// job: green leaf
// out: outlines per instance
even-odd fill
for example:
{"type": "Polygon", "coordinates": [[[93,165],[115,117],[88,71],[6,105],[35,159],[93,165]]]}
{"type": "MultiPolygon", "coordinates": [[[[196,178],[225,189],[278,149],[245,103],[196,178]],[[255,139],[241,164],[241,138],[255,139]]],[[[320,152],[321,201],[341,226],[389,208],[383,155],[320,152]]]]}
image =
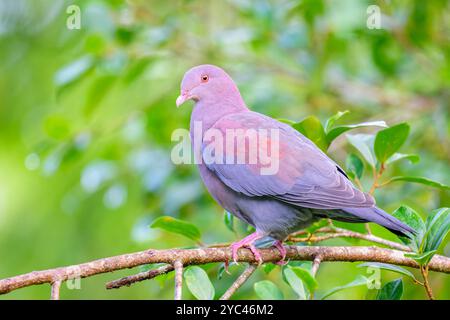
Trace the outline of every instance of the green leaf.
{"type": "Polygon", "coordinates": [[[377,296],[377,300],[400,300],[403,294],[403,282],[401,278],[394,280],[387,283],[382,287],[377,296]]]}
{"type": "Polygon", "coordinates": [[[318,285],[316,280],[312,274],[307,270],[301,267],[294,267],[288,266],[288,267],[284,269],[291,269],[295,274],[295,275],[303,281],[311,293],[315,291],[318,285]]]}
{"type": "MultiPolygon", "coordinates": [[[[221,263],[218,269],[217,274],[217,278],[218,280],[222,279],[223,276],[226,270],[225,267],[225,263],[221,263]]],[[[229,262],[228,267],[228,271],[231,272],[231,269],[235,266],[237,266],[237,262],[236,264],[233,260],[232,262],[229,262]]]]}
{"type": "Polygon", "coordinates": [[[215,294],[215,290],[206,272],[201,268],[197,266],[192,266],[187,269],[184,273],[184,278],[187,286],[190,292],[199,300],[212,300],[215,294]]]}
{"type": "Polygon", "coordinates": [[[138,60],[130,67],[129,67],[124,77],[123,78],[126,83],[131,83],[135,80],[142,75],[147,68],[154,60],[154,58],[143,58],[138,60]]]}
{"type": "Polygon", "coordinates": [[[303,283],[302,279],[298,277],[296,273],[290,268],[284,268],[283,272],[284,278],[285,276],[286,281],[289,285],[295,292],[298,296],[300,300],[306,300],[307,298],[307,294],[305,289],[303,283]]]}
{"type": "Polygon", "coordinates": [[[346,289],[364,285],[368,285],[367,284],[368,279],[365,277],[361,275],[358,275],[355,280],[345,285],[336,287],[328,291],[324,294],[322,296],[320,299],[322,300],[338,292],[346,289]]]}
{"type": "Polygon", "coordinates": [[[347,138],[350,143],[357,149],[368,163],[370,166],[375,167],[376,163],[376,160],[372,150],[373,150],[373,145],[375,137],[373,135],[365,134],[359,134],[353,135],[347,134],[347,138]]]}
{"type": "Polygon", "coordinates": [[[108,74],[109,75],[103,75],[95,79],[95,80],[90,86],[88,90],[87,95],[85,102],[84,109],[85,114],[88,115],[92,113],[100,104],[107,95],[115,83],[118,77],[116,75],[112,75],[108,74]]]}
{"type": "Polygon", "coordinates": [[[450,231],[450,208],[441,208],[436,210],[435,210],[428,216],[425,224],[427,230],[424,239],[423,252],[437,250],[449,231],[450,231]]]}
{"type": "Polygon", "coordinates": [[[380,131],[376,135],[374,146],[374,150],[376,157],[380,163],[384,163],[403,145],[407,138],[409,134],[410,129],[408,123],[402,123],[380,131]]]}
{"type": "Polygon", "coordinates": [[[324,129],[320,121],[317,117],[313,116],[309,116],[299,122],[292,125],[292,127],[314,142],[321,150],[326,151],[328,147],[328,143],[327,143],[324,129]]]}
{"type": "Polygon", "coordinates": [[[140,273],[141,272],[148,272],[148,271],[156,269],[165,265],[167,265],[164,263],[153,263],[155,264],[150,264],[142,265],[138,267],[140,273]]]}
{"type": "Polygon", "coordinates": [[[194,225],[188,222],[181,220],[168,216],[163,216],[158,218],[151,224],[150,228],[159,228],[164,230],[170,232],[182,235],[194,241],[199,242],[201,237],[201,234],[198,228],[194,225]]]}
{"type": "Polygon", "coordinates": [[[405,253],[404,256],[407,257],[408,257],[416,261],[419,265],[424,266],[428,264],[429,263],[436,252],[438,250],[434,250],[423,253],[405,253]]]}
{"type": "Polygon", "coordinates": [[[265,280],[257,282],[254,285],[254,289],[256,293],[261,299],[266,300],[283,300],[283,295],[279,288],[272,282],[268,280],[265,280]]]}
{"type": "Polygon", "coordinates": [[[218,280],[222,279],[223,275],[225,271],[225,263],[221,263],[218,270],[217,274],[217,278],[218,280]]]}
{"type": "Polygon", "coordinates": [[[96,33],[91,33],[85,37],[85,41],[84,48],[85,46],[85,51],[92,54],[96,56],[102,56],[107,48],[108,43],[104,36],[103,37],[100,33],[94,32],[96,33]]]}
{"type": "Polygon", "coordinates": [[[226,226],[230,231],[235,232],[234,227],[234,215],[229,212],[225,210],[224,213],[224,222],[226,226]]]}
{"type": "Polygon", "coordinates": [[[276,264],[270,263],[265,263],[263,267],[263,271],[267,274],[269,274],[272,270],[276,268],[276,264]]]}
{"type": "Polygon", "coordinates": [[[422,177],[406,176],[396,176],[383,183],[384,184],[388,184],[392,182],[401,181],[411,182],[416,183],[423,184],[432,187],[446,190],[450,190],[450,186],[431,180],[427,178],[422,177]]]}
{"type": "Polygon", "coordinates": [[[325,131],[328,133],[333,126],[335,122],[345,115],[349,113],[349,111],[347,110],[345,111],[340,111],[338,112],[327,120],[325,126],[325,131]]]}
{"type": "Polygon", "coordinates": [[[404,243],[412,247],[413,250],[417,251],[420,246],[422,242],[423,237],[425,233],[426,229],[425,225],[420,215],[416,211],[411,208],[407,206],[403,205],[394,211],[392,215],[412,228],[417,232],[413,240],[407,237],[399,236],[399,239],[404,243]]]}
{"type": "Polygon", "coordinates": [[[69,138],[71,133],[70,121],[66,118],[60,115],[49,115],[44,122],[44,131],[48,136],[57,140],[64,140],[69,138]]]}
{"type": "Polygon", "coordinates": [[[383,121],[375,121],[371,122],[366,122],[357,124],[345,125],[339,126],[332,129],[326,134],[326,139],[328,144],[331,144],[334,139],[335,139],[342,134],[350,130],[363,127],[375,126],[378,127],[387,127],[386,123],[383,121]]]}
{"type": "Polygon", "coordinates": [[[94,61],[91,56],[84,56],[63,67],[57,71],[54,77],[54,83],[60,87],[65,86],[78,80],[85,74],[93,67],[94,61]]]}
{"type": "Polygon", "coordinates": [[[416,163],[420,161],[420,157],[418,155],[414,154],[410,154],[394,153],[386,162],[388,165],[393,163],[394,162],[406,159],[407,160],[408,160],[412,163],[416,163]]]}
{"type": "Polygon", "coordinates": [[[291,125],[291,126],[295,124],[295,121],[294,121],[287,119],[279,118],[281,119],[276,119],[279,121],[286,124],[291,125]]]}
{"type": "Polygon", "coordinates": [[[357,266],[360,267],[372,267],[381,269],[395,272],[409,277],[413,280],[416,280],[415,276],[409,271],[401,267],[394,265],[386,263],[372,262],[367,262],[359,265],[357,266]]]}
{"type": "Polygon", "coordinates": [[[364,164],[362,160],[355,154],[351,153],[353,154],[349,154],[346,160],[346,165],[347,171],[352,173],[353,175],[359,179],[362,177],[363,172],[364,168],[364,164]]]}

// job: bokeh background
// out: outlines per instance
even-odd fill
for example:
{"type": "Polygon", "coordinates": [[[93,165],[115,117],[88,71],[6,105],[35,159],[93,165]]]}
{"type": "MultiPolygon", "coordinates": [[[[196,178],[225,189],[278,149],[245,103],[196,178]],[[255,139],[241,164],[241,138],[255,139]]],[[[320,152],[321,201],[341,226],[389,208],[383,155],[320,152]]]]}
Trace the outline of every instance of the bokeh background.
{"type": "MultiPolygon", "coordinates": [[[[247,103],[254,110],[275,117],[297,121],[312,114],[324,120],[338,111],[351,110],[343,122],[384,120],[390,125],[406,120],[411,126],[411,134],[402,151],[420,154],[419,164],[402,163],[389,169],[388,174],[409,174],[425,176],[448,184],[450,175],[449,119],[450,101],[450,6],[447,0],[360,1],[342,0],[267,1],[182,1],[114,0],[108,1],[0,0],[0,278],[36,270],[78,263],[109,256],[151,248],[189,247],[196,244],[187,239],[149,226],[157,216],[170,215],[193,223],[201,230],[204,243],[229,242],[245,234],[245,226],[240,225],[235,235],[223,224],[223,211],[206,192],[193,165],[173,165],[170,158],[172,130],[188,127],[191,105],[175,109],[181,77],[188,68],[201,63],[217,64],[229,72],[236,81],[247,103]],[[81,10],[81,30],[68,30],[66,8],[75,3],[81,10]],[[381,30],[367,28],[367,7],[377,4],[382,11],[381,30]]],[[[105,291],[104,282],[134,273],[135,269],[83,279],[79,291],[62,287],[61,298],[80,299],[171,299],[174,294],[172,277],[148,281],[119,290],[105,291]]],[[[410,205],[424,217],[433,209],[450,205],[449,192],[420,185],[397,183],[375,192],[380,206],[390,212],[402,204],[410,205]]],[[[318,272],[319,292],[349,282],[366,271],[350,263],[327,263],[318,272]]],[[[267,278],[280,286],[286,298],[295,298],[295,294],[283,281],[279,269],[267,274],[260,270],[236,294],[235,298],[256,299],[253,282],[267,278]]],[[[205,267],[216,289],[216,298],[225,291],[244,266],[232,267],[233,274],[217,279],[218,264],[205,267]]],[[[0,299],[48,299],[49,287],[45,285],[18,290],[0,299]]],[[[450,299],[450,276],[432,273],[431,283],[438,298],[450,299]]],[[[341,165],[352,148],[343,136],[333,143],[329,153],[341,165]]],[[[365,299],[368,293],[364,286],[336,293],[331,299],[365,299]]],[[[426,299],[423,288],[406,281],[404,299],[426,299]]],[[[333,240],[325,244],[365,245],[362,241],[333,240]]],[[[392,239],[396,237],[374,226],[375,234],[392,239]]],[[[450,255],[450,246],[446,240],[439,253],[450,255]]],[[[399,276],[388,272],[382,272],[383,282],[399,276]]],[[[371,185],[369,171],[363,185],[371,185]]],[[[192,298],[186,289],[185,298],[192,298]]]]}

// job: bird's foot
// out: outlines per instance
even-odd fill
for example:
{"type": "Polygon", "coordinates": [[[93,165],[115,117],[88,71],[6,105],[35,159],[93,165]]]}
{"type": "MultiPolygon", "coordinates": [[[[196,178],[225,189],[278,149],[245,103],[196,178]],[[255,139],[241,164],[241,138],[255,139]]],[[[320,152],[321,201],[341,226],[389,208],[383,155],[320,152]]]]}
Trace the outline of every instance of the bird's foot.
{"type": "Polygon", "coordinates": [[[251,251],[254,256],[255,260],[257,261],[258,265],[261,265],[263,261],[261,255],[256,247],[255,248],[254,242],[259,239],[265,236],[258,232],[255,232],[241,240],[232,244],[230,247],[232,251],[232,258],[235,263],[237,263],[238,257],[238,250],[243,247],[247,248],[251,251]]]}
{"type": "Polygon", "coordinates": [[[286,248],[283,245],[282,241],[278,240],[277,239],[274,243],[274,245],[278,250],[281,256],[281,259],[278,261],[274,263],[282,266],[287,264],[289,262],[285,260],[287,252],[286,248]]]}

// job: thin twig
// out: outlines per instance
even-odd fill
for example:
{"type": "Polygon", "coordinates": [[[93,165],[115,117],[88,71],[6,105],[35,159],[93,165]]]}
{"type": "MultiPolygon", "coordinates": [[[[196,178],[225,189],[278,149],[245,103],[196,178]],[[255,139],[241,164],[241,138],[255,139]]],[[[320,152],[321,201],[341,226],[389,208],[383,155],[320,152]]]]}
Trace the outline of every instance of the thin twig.
{"type": "Polygon", "coordinates": [[[326,227],[319,229],[314,233],[330,233],[322,236],[311,236],[307,238],[298,238],[297,235],[301,235],[305,234],[300,232],[291,234],[288,238],[288,241],[295,242],[300,242],[315,243],[335,238],[351,238],[360,239],[384,245],[391,248],[404,251],[410,251],[412,250],[408,247],[399,243],[391,241],[375,236],[371,234],[364,234],[340,228],[333,227],[333,228],[326,227]]]}
{"type": "Polygon", "coordinates": [[[165,274],[174,270],[174,265],[168,264],[155,269],[143,272],[133,275],[124,277],[107,283],[106,285],[106,289],[115,289],[120,288],[124,286],[129,286],[134,283],[146,280],[152,279],[160,275],[165,274]]]}
{"type": "Polygon", "coordinates": [[[183,264],[180,260],[176,260],[173,265],[175,270],[175,288],[174,299],[177,300],[181,300],[182,296],[182,284],[183,278],[182,280],[183,274],[183,264]]]}
{"type": "Polygon", "coordinates": [[[320,255],[318,255],[314,258],[311,270],[311,274],[315,277],[320,266],[322,259],[320,255]]]}
{"type": "Polygon", "coordinates": [[[255,271],[256,270],[258,265],[254,264],[249,264],[249,265],[245,270],[236,280],[221,297],[220,300],[229,300],[231,297],[245,282],[255,271]]]}
{"type": "MultiPolygon", "coordinates": [[[[383,163],[381,163],[378,172],[373,166],[373,183],[369,191],[369,195],[373,195],[375,191],[379,186],[379,180],[383,173],[385,169],[385,164],[383,163]]],[[[368,223],[365,223],[365,228],[368,234],[371,235],[372,235],[371,229],[368,223]]]]}
{"type": "Polygon", "coordinates": [[[421,266],[420,269],[421,273],[423,277],[423,285],[427,294],[427,295],[430,300],[434,300],[435,299],[433,295],[432,289],[429,283],[428,274],[428,265],[424,266],[421,266]]]}
{"type": "Polygon", "coordinates": [[[373,183],[368,194],[373,195],[375,189],[379,187],[379,180],[382,175],[384,172],[385,168],[386,168],[384,163],[381,163],[378,172],[374,167],[373,170],[373,174],[374,178],[373,179],[373,183]]]}
{"type": "Polygon", "coordinates": [[[59,300],[60,298],[60,289],[62,282],[63,281],[57,280],[51,284],[51,300],[59,300]]]}
{"type": "MultiPolygon", "coordinates": [[[[359,189],[360,190],[363,192],[364,192],[364,189],[362,184],[360,180],[357,176],[355,176],[354,181],[359,189]]],[[[372,234],[371,229],[368,223],[365,223],[364,225],[367,233],[370,235],[372,234]]]]}
{"type": "MultiPolygon", "coordinates": [[[[317,255],[314,259],[312,264],[311,271],[312,276],[315,277],[320,266],[322,259],[320,255],[317,255]]],[[[310,300],[312,300],[314,299],[315,291],[311,290],[310,293],[310,300]]]]}
{"type": "Polygon", "coordinates": [[[363,189],[364,189],[362,184],[359,178],[355,176],[354,181],[356,184],[359,190],[364,191],[363,189]]]}
{"type": "MultiPolygon", "coordinates": [[[[32,272],[5,279],[0,280],[0,294],[4,294],[20,288],[47,283],[53,283],[55,279],[65,281],[74,277],[81,278],[90,277],[99,274],[155,263],[172,263],[177,260],[182,261],[184,266],[193,265],[201,265],[210,263],[224,262],[233,258],[230,248],[198,248],[191,249],[148,250],[100,259],[93,261],[76,265],[32,272]]],[[[395,250],[377,247],[351,246],[286,246],[287,252],[286,259],[293,261],[312,261],[317,255],[321,255],[322,261],[373,262],[380,262],[416,268],[420,268],[416,261],[404,256],[404,251],[395,250]]],[[[428,270],[446,273],[450,273],[450,258],[435,254],[430,262],[428,270]]],[[[279,261],[279,251],[275,248],[264,248],[259,249],[263,262],[274,262],[279,261]]],[[[249,249],[243,249],[238,252],[238,262],[256,263],[255,258],[249,249]]]]}

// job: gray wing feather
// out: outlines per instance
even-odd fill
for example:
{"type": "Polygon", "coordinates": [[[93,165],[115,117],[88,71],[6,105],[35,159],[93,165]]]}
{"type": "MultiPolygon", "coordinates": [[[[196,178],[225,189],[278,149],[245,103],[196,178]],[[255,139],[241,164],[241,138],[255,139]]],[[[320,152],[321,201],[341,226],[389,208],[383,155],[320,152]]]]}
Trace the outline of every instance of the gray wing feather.
{"type": "Polygon", "coordinates": [[[374,206],[374,199],[369,195],[362,192],[354,187],[350,180],[342,173],[342,169],[309,140],[290,126],[255,112],[245,112],[224,117],[215,124],[214,128],[224,131],[229,125],[241,128],[251,128],[255,129],[264,128],[268,129],[272,128],[279,129],[283,156],[280,160],[279,172],[274,175],[264,175],[258,174],[254,165],[246,164],[207,164],[208,168],[220,178],[227,186],[236,191],[252,197],[271,197],[290,204],[304,207],[320,209],[331,209],[369,207],[374,206]]]}

